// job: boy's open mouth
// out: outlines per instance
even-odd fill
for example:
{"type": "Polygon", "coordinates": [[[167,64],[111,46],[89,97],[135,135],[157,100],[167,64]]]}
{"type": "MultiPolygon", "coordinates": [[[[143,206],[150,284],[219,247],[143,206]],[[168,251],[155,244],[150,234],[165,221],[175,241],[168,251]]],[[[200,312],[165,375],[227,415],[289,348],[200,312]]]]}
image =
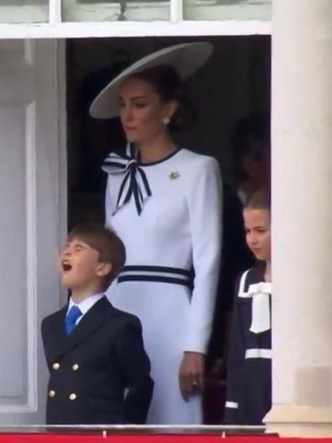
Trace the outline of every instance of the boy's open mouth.
{"type": "Polygon", "coordinates": [[[63,271],[66,272],[70,271],[72,269],[72,265],[67,261],[63,261],[62,264],[63,271]]]}

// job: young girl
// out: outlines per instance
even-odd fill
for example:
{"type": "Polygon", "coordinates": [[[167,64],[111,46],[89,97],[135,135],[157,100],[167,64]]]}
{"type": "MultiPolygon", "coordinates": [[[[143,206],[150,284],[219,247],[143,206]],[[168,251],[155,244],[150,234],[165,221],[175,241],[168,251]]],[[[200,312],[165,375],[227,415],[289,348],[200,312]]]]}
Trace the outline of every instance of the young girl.
{"type": "Polygon", "coordinates": [[[258,261],[256,266],[245,272],[240,279],[237,296],[235,300],[228,358],[228,382],[227,397],[224,420],[226,424],[249,425],[261,425],[264,417],[271,407],[271,301],[271,250],[270,227],[270,196],[268,190],[262,190],[255,193],[245,206],[243,212],[246,234],[246,242],[258,261]]]}

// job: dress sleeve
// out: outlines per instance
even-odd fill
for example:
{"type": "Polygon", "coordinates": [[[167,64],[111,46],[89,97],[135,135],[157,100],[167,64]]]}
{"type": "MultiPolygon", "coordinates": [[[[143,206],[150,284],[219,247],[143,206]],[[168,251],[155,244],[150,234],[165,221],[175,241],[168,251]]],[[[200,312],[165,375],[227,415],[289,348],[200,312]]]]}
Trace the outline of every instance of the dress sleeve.
{"type": "MultiPolygon", "coordinates": [[[[111,222],[114,205],[114,201],[112,200],[111,191],[111,179],[110,174],[107,179],[107,182],[105,194],[105,226],[108,228],[113,229],[112,222],[111,222]]],[[[111,302],[113,293],[114,292],[117,285],[117,279],[115,279],[110,285],[106,292],[107,297],[111,302]]]]}
{"type": "Polygon", "coordinates": [[[195,276],[192,296],[184,343],[184,351],[205,353],[212,327],[213,313],[219,276],[221,249],[222,221],[222,192],[221,177],[218,163],[215,159],[207,157],[191,180],[191,186],[189,186],[188,201],[191,234],[192,238],[192,257],[195,276]]]}
{"type": "Polygon", "coordinates": [[[241,328],[241,321],[239,307],[239,300],[238,293],[243,290],[244,284],[247,273],[246,271],[241,277],[240,282],[237,286],[236,297],[234,302],[231,329],[229,339],[229,344],[227,356],[227,390],[225,407],[224,424],[231,425],[237,425],[241,424],[241,406],[239,400],[239,381],[241,369],[244,361],[245,346],[244,339],[241,328]]]}
{"type": "Polygon", "coordinates": [[[105,196],[105,223],[106,227],[110,228],[112,227],[111,220],[113,203],[111,197],[111,189],[110,176],[108,175],[106,187],[105,196]]]}

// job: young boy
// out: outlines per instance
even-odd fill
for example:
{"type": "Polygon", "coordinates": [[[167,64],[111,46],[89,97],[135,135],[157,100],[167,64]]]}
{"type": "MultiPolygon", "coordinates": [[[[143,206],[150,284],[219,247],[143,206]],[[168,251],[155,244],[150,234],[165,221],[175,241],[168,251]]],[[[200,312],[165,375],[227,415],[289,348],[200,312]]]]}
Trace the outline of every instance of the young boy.
{"type": "Polygon", "coordinates": [[[127,423],[144,424],[152,396],[153,382],[150,376],[150,363],[144,348],[140,321],[134,316],[114,308],[105,297],[104,292],[122,269],[125,262],[125,247],[116,234],[100,225],[90,224],[82,224],[73,229],[59,258],[59,263],[63,284],[71,290],[71,296],[68,304],[62,309],[44,319],[42,323],[42,336],[47,363],[50,373],[48,392],[46,420],[47,424],[116,424],[127,423]]]}
{"type": "Polygon", "coordinates": [[[271,249],[270,226],[270,197],[268,191],[264,190],[255,193],[243,209],[247,244],[258,261],[257,265],[244,273],[240,280],[237,296],[235,300],[228,358],[228,374],[227,397],[224,423],[238,425],[261,425],[264,417],[271,407],[271,360],[272,356],[271,343],[271,249]]]}

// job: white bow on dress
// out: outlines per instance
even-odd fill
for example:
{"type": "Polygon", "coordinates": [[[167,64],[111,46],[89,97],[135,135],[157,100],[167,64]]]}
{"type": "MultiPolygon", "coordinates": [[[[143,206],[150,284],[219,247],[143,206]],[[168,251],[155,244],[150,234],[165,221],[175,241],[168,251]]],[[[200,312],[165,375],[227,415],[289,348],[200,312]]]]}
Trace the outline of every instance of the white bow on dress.
{"type": "Polygon", "coordinates": [[[252,320],[251,324],[250,331],[257,334],[267,331],[271,328],[270,300],[270,296],[272,293],[272,284],[265,282],[261,282],[249,285],[248,291],[244,292],[242,288],[239,293],[239,297],[244,298],[252,298],[252,320]]]}

